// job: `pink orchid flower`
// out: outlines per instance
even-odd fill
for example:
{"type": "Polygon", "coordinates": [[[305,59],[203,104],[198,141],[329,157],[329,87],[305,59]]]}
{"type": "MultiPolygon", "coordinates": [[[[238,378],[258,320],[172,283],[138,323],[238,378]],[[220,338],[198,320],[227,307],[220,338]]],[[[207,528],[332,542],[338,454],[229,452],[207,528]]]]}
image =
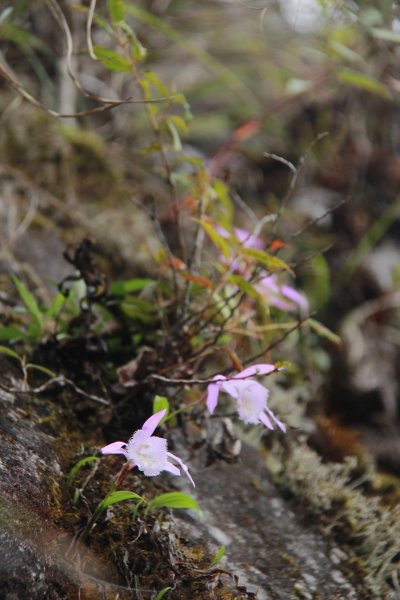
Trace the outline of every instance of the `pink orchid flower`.
{"type": "Polygon", "coordinates": [[[147,476],[157,476],[163,471],[167,471],[175,475],[181,475],[180,469],[167,459],[171,459],[176,462],[186,475],[194,486],[195,485],[187,467],[180,458],[167,451],[167,440],[163,438],[157,437],[152,435],[154,431],[166,413],[165,409],[156,413],[146,420],[141,429],[136,431],[127,443],[119,441],[111,443],[100,450],[103,455],[114,454],[121,454],[125,456],[129,463],[129,470],[136,466],[140,470],[147,476]]]}
{"type": "Polygon", "coordinates": [[[208,387],[206,404],[209,411],[212,415],[217,405],[218,401],[219,392],[223,391],[232,397],[237,401],[237,410],[240,418],[246,423],[256,424],[260,422],[264,424],[270,430],[274,429],[273,422],[284,432],[286,432],[286,427],[274,414],[270,409],[267,404],[269,392],[266,388],[252,378],[253,375],[264,375],[272,372],[276,370],[275,366],[271,364],[257,364],[245,369],[228,379],[222,375],[217,375],[214,379],[215,383],[211,383],[208,387]]]}
{"type": "Polygon", "coordinates": [[[278,283],[276,276],[270,275],[261,279],[256,286],[257,290],[264,296],[269,304],[286,312],[300,312],[300,314],[305,315],[309,312],[309,304],[307,298],[302,294],[293,288],[287,285],[278,283]]]}

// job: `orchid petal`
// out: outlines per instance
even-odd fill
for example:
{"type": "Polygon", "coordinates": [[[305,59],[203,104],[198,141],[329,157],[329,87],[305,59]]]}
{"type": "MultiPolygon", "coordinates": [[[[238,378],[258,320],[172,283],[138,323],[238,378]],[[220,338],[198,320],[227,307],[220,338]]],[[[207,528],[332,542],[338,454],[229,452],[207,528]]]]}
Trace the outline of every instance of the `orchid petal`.
{"type": "Polygon", "coordinates": [[[307,298],[302,294],[293,288],[286,285],[281,285],[281,291],[282,295],[292,301],[295,306],[292,308],[298,307],[301,311],[301,312],[305,313],[309,312],[309,304],[307,298]]]}
{"type": "Polygon", "coordinates": [[[183,462],[180,458],[173,454],[169,452],[167,452],[167,455],[171,458],[176,461],[185,473],[191,482],[194,487],[195,487],[195,484],[189,472],[189,470],[188,468],[183,462]]]}
{"type": "Polygon", "coordinates": [[[246,248],[263,249],[264,243],[262,239],[258,237],[255,237],[252,233],[240,228],[234,228],[234,234],[238,241],[246,248]]]}
{"type": "Polygon", "coordinates": [[[178,467],[167,461],[163,469],[175,475],[180,476],[181,474],[181,473],[178,467]]]}
{"type": "Polygon", "coordinates": [[[277,370],[273,364],[261,363],[262,364],[257,364],[247,368],[240,372],[234,375],[234,379],[240,378],[240,379],[253,376],[260,375],[264,375],[272,372],[277,370]]]}
{"type": "Polygon", "coordinates": [[[104,447],[100,450],[103,455],[116,454],[121,454],[125,456],[127,456],[127,452],[125,448],[122,447],[127,446],[125,442],[118,441],[113,443],[112,443],[104,447]]]}
{"type": "Polygon", "coordinates": [[[166,413],[166,409],[164,409],[154,414],[148,419],[145,422],[142,427],[142,430],[146,432],[150,437],[166,413]]]}
{"type": "MultiPolygon", "coordinates": [[[[221,387],[221,383],[212,383],[208,385],[207,392],[207,397],[206,404],[208,409],[211,415],[213,413],[217,405],[219,392],[221,387]]],[[[219,380],[223,381],[226,379],[222,376],[216,376],[215,380],[219,380]]]]}
{"type": "Polygon", "coordinates": [[[260,293],[263,293],[263,291],[266,293],[271,292],[274,294],[279,294],[279,287],[274,276],[270,275],[271,276],[264,277],[259,281],[258,285],[260,293]]]}
{"type": "Polygon", "coordinates": [[[278,426],[285,434],[286,432],[286,427],[274,414],[268,406],[265,409],[268,413],[271,418],[278,426]]]}
{"type": "Polygon", "coordinates": [[[236,399],[238,398],[239,394],[239,386],[237,386],[238,381],[229,380],[225,380],[221,385],[221,389],[226,393],[232,397],[236,399]]]}
{"type": "Polygon", "coordinates": [[[274,429],[272,424],[270,420],[267,415],[263,412],[261,412],[259,416],[260,421],[269,429],[272,430],[274,429]]]}

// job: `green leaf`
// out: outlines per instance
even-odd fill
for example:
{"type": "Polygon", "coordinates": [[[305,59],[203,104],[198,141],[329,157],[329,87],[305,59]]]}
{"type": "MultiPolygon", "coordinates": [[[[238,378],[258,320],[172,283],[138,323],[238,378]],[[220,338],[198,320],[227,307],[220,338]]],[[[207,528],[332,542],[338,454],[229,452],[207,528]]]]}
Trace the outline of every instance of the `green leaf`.
{"type": "Polygon", "coordinates": [[[352,49],[337,41],[333,40],[329,44],[330,49],[338,56],[350,62],[355,62],[362,63],[363,61],[362,57],[352,49]]]}
{"type": "Polygon", "coordinates": [[[226,548],[224,547],[226,546],[222,545],[216,554],[211,564],[214,566],[220,562],[225,553],[226,548]]]}
{"type": "Polygon", "coordinates": [[[342,82],[364,90],[371,92],[388,99],[393,98],[386,87],[374,78],[357,71],[350,69],[343,69],[337,72],[337,78],[342,82]]]}
{"type": "Polygon", "coordinates": [[[96,57],[103,66],[108,69],[114,71],[120,71],[129,72],[131,68],[130,62],[125,58],[116,52],[112,50],[96,44],[93,48],[96,57]]]}
{"type": "Polygon", "coordinates": [[[349,280],[356,270],[378,244],[392,224],[398,220],[400,216],[400,193],[376,220],[374,220],[372,225],[364,234],[350,254],[339,272],[339,279],[342,286],[344,282],[349,280]]]}
{"type": "Polygon", "coordinates": [[[200,511],[200,508],[196,501],[189,495],[181,492],[170,492],[168,493],[162,494],[154,498],[149,504],[147,510],[150,511],[162,507],[175,508],[188,509],[192,509],[200,511]]]}
{"type": "Polygon", "coordinates": [[[153,414],[154,414],[164,409],[166,410],[166,412],[163,418],[160,422],[160,426],[163,422],[165,422],[169,414],[170,407],[169,406],[169,402],[167,398],[163,396],[156,395],[154,398],[153,403],[153,414]]]}
{"type": "Polygon", "coordinates": [[[44,320],[45,322],[56,317],[59,313],[65,304],[66,303],[66,299],[64,295],[60,293],[58,294],[57,294],[51,305],[44,314],[44,320]]]}
{"type": "Polygon", "coordinates": [[[151,154],[158,153],[160,152],[161,145],[159,141],[155,141],[140,150],[140,155],[143,156],[147,156],[151,154]]]}
{"type": "Polygon", "coordinates": [[[155,600],[162,600],[162,599],[168,591],[172,590],[174,588],[170,587],[166,587],[164,588],[158,592],[156,597],[155,600]]]}
{"type": "Polygon", "coordinates": [[[149,302],[141,298],[135,297],[129,297],[126,301],[121,302],[121,308],[126,315],[132,319],[139,320],[147,324],[153,323],[156,319],[155,311],[155,307],[149,302]]]}
{"type": "Polygon", "coordinates": [[[19,280],[17,276],[11,275],[12,279],[17,289],[19,294],[32,318],[35,320],[42,330],[43,324],[43,318],[40,310],[35,298],[28,290],[23,283],[19,280]]]}
{"type": "Polygon", "coordinates": [[[173,122],[169,119],[166,120],[166,125],[171,135],[172,139],[173,147],[175,151],[180,152],[182,149],[182,145],[178,131],[173,122]]]}
{"type": "Polygon", "coordinates": [[[52,378],[56,378],[57,374],[53,371],[41,365],[40,365],[33,363],[28,363],[26,366],[27,369],[31,369],[36,370],[45,374],[52,378]]]}
{"type": "Polygon", "coordinates": [[[224,214],[224,218],[228,223],[232,222],[234,214],[234,207],[231,199],[229,194],[229,190],[226,184],[222,181],[217,179],[212,183],[212,187],[218,199],[222,206],[222,210],[224,214]]]}
{"type": "Polygon", "coordinates": [[[172,115],[168,118],[174,123],[174,125],[184,133],[187,133],[188,129],[187,123],[186,122],[181,116],[177,115],[172,115]]]}
{"type": "Polygon", "coordinates": [[[133,59],[137,62],[141,61],[145,59],[147,55],[147,50],[138,39],[135,35],[131,40],[132,48],[132,55],[133,59]]]}
{"type": "Polygon", "coordinates": [[[122,490],[123,491],[115,491],[108,495],[100,504],[105,508],[116,503],[126,500],[138,499],[142,500],[142,497],[134,492],[122,490]]]}
{"type": "Polygon", "coordinates": [[[215,230],[213,225],[207,221],[196,219],[192,219],[199,223],[205,230],[208,235],[214,243],[221,251],[227,261],[229,261],[231,254],[229,247],[227,243],[223,237],[215,230]]]}
{"type": "Polygon", "coordinates": [[[0,25],[1,27],[2,23],[6,21],[13,11],[13,7],[9,6],[8,5],[0,14],[0,25]]]}
{"type": "Polygon", "coordinates": [[[312,329],[321,337],[327,339],[339,348],[342,346],[342,341],[340,337],[318,321],[312,318],[307,319],[307,323],[310,327],[312,329]]]}
{"type": "Polygon", "coordinates": [[[255,249],[249,248],[243,248],[242,251],[243,254],[252,258],[257,262],[259,262],[265,266],[266,266],[269,272],[274,272],[280,270],[285,270],[289,272],[294,275],[292,269],[282,260],[277,257],[270,254],[262,250],[255,249]]]}
{"type": "Polygon", "coordinates": [[[114,504],[127,500],[143,500],[143,498],[134,492],[128,491],[122,490],[124,491],[116,491],[112,492],[103,499],[99,504],[96,509],[95,514],[97,518],[105,509],[114,504]]]}
{"type": "Polygon", "coordinates": [[[24,337],[24,335],[18,328],[9,326],[10,327],[0,327],[0,340],[5,341],[11,341],[9,340],[15,341],[24,337]]]}
{"type": "Polygon", "coordinates": [[[184,95],[180,93],[175,95],[174,98],[175,103],[181,104],[183,108],[184,112],[184,117],[186,122],[190,122],[193,118],[193,116],[190,110],[190,106],[184,95]]]}
{"type": "Polygon", "coordinates": [[[151,279],[140,278],[142,279],[134,279],[123,281],[119,281],[112,283],[110,289],[110,293],[114,295],[120,295],[122,296],[132,292],[140,291],[148,285],[154,281],[151,279]]]}
{"type": "Polygon", "coordinates": [[[5,346],[1,345],[0,346],[0,353],[6,354],[7,355],[17,360],[21,363],[22,363],[22,359],[16,352],[5,346]]]}
{"type": "Polygon", "coordinates": [[[400,44],[400,33],[387,29],[375,27],[371,29],[371,32],[373,36],[374,37],[381,40],[393,43],[400,44]]]}
{"type": "Polygon", "coordinates": [[[119,22],[124,20],[125,16],[125,8],[124,1],[122,0],[108,0],[108,9],[111,17],[114,22],[119,22]]]}
{"type": "Polygon", "coordinates": [[[82,491],[78,488],[75,488],[72,501],[73,505],[76,505],[80,499],[82,491]]]}
{"type": "Polygon", "coordinates": [[[227,281],[229,281],[237,285],[240,290],[244,292],[249,296],[257,299],[258,300],[263,300],[263,296],[259,293],[251,283],[239,275],[231,275],[227,277],[227,281]]]}
{"type": "Polygon", "coordinates": [[[304,272],[303,281],[303,288],[307,297],[310,301],[311,305],[314,309],[319,309],[326,304],[329,300],[331,292],[331,276],[329,264],[323,254],[319,254],[310,259],[307,270],[304,272]]]}
{"type": "Polygon", "coordinates": [[[94,461],[99,460],[97,456],[93,455],[91,455],[83,458],[76,463],[69,472],[66,483],[66,486],[69,487],[81,468],[87,464],[94,461]]]}
{"type": "Polygon", "coordinates": [[[170,91],[166,85],[162,82],[156,74],[156,73],[152,71],[148,71],[145,73],[145,77],[147,81],[152,83],[161,95],[162,96],[168,96],[170,95],[170,91]]]}

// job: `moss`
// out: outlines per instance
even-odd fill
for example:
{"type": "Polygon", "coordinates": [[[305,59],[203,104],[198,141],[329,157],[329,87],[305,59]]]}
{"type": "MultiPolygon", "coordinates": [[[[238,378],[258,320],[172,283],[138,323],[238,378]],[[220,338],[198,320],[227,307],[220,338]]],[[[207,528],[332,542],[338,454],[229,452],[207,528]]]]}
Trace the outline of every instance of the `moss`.
{"type": "Polygon", "coordinates": [[[301,503],[304,510],[310,514],[319,516],[321,525],[327,530],[333,531],[349,551],[352,561],[349,565],[349,573],[354,577],[357,572],[360,578],[364,579],[373,594],[383,598],[388,590],[388,579],[396,568],[396,561],[400,553],[400,506],[386,507],[381,498],[372,494],[375,471],[371,465],[361,478],[355,479],[358,463],[356,457],[347,457],[343,463],[323,463],[320,457],[310,448],[304,444],[298,443],[290,448],[288,455],[283,460],[283,469],[279,477],[280,485],[301,503]]]}

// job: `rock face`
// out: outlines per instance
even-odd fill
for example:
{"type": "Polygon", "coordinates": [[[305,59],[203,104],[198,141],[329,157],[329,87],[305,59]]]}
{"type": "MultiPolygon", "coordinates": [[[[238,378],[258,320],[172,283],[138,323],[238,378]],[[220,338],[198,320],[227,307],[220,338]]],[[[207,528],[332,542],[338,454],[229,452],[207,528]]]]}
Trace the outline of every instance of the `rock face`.
{"type": "Polygon", "coordinates": [[[196,482],[196,498],[205,514],[205,521],[195,524],[213,544],[215,552],[222,544],[226,546],[226,567],[239,577],[240,582],[250,592],[256,594],[257,600],[285,600],[297,598],[327,600],[338,598],[356,600],[363,597],[341,570],[348,556],[334,542],[323,537],[312,524],[301,517],[301,506],[297,514],[291,505],[280,496],[271,481],[260,451],[249,446],[243,446],[239,464],[218,463],[206,468],[198,465],[198,471],[193,471],[196,482]]]}
{"type": "MultiPolygon", "coordinates": [[[[8,600],[23,598],[41,599],[49,597],[50,591],[48,578],[49,564],[47,556],[54,526],[54,495],[52,487],[57,489],[61,474],[60,466],[49,436],[41,432],[24,410],[18,394],[7,393],[3,387],[0,391],[0,510],[1,517],[0,548],[2,559],[0,566],[0,596],[8,600]]],[[[1,371],[9,376],[1,375],[1,384],[10,386],[12,366],[1,359],[1,371]]]]}
{"type": "MultiPolygon", "coordinates": [[[[76,544],[73,536],[57,524],[63,520],[63,510],[61,506],[62,490],[67,474],[63,472],[55,438],[41,431],[41,415],[49,410],[56,411],[51,399],[35,397],[34,392],[10,392],[5,389],[17,389],[20,385],[18,375],[10,364],[0,357],[0,474],[0,572],[0,598],[7,600],[70,600],[80,594],[82,598],[91,599],[114,597],[118,591],[121,599],[127,597],[113,582],[117,579],[113,567],[102,562],[86,548],[76,544]],[[72,546],[80,552],[72,552],[72,546]]],[[[58,420],[63,418],[62,411],[59,411],[58,420]]]]}

